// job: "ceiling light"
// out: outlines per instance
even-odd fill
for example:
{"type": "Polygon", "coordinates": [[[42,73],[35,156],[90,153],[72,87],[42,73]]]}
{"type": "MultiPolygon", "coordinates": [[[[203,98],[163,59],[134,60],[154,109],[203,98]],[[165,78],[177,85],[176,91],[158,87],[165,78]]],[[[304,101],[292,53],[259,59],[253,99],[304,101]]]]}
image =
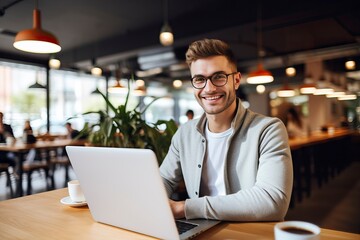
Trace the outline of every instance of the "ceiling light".
{"type": "Polygon", "coordinates": [[[258,65],[258,69],[248,74],[247,83],[252,84],[263,84],[273,82],[274,79],[270,72],[264,69],[263,68],[262,63],[259,63],[258,65]]]}
{"type": "Polygon", "coordinates": [[[108,88],[108,92],[111,93],[125,93],[127,92],[127,88],[122,85],[120,80],[118,79],[117,78],[115,85],[113,86],[108,88]]]}
{"type": "Polygon", "coordinates": [[[339,97],[345,95],[345,92],[341,91],[342,92],[334,92],[326,95],[327,98],[334,98],[339,97]]]}
{"type": "Polygon", "coordinates": [[[183,83],[182,82],[181,80],[174,80],[173,83],[173,87],[176,88],[181,88],[183,83]]]}
{"type": "Polygon", "coordinates": [[[45,89],[47,88],[36,81],[35,83],[29,86],[29,89],[45,89]]]}
{"type": "Polygon", "coordinates": [[[91,74],[95,76],[101,76],[102,74],[102,69],[98,66],[97,66],[95,58],[94,60],[93,58],[92,63],[91,74]]]}
{"type": "Polygon", "coordinates": [[[287,67],[285,70],[286,74],[288,77],[292,77],[296,75],[296,69],[293,67],[287,67]]]}
{"type": "Polygon", "coordinates": [[[41,28],[41,14],[37,7],[37,0],[36,5],[33,11],[33,28],[21,31],[16,35],[15,40],[13,45],[16,49],[27,52],[44,54],[47,53],[55,53],[61,50],[58,39],[51,33],[46,31],[41,28]]]}
{"type": "Polygon", "coordinates": [[[136,87],[134,90],[134,94],[138,96],[142,96],[146,95],[146,91],[145,82],[144,80],[139,79],[135,81],[136,87]]]}
{"type": "Polygon", "coordinates": [[[250,72],[247,79],[247,83],[252,84],[263,84],[273,82],[274,79],[271,73],[263,68],[262,59],[262,58],[265,54],[262,48],[262,32],[261,11],[261,6],[259,6],[258,11],[257,25],[258,25],[257,39],[258,47],[258,59],[259,57],[257,70],[250,72]]]}
{"type": "Polygon", "coordinates": [[[115,72],[115,74],[116,82],[114,86],[108,88],[108,92],[111,93],[120,93],[122,94],[127,93],[128,89],[121,84],[121,71],[119,66],[118,68],[115,72]]]}
{"type": "Polygon", "coordinates": [[[335,90],[329,87],[325,87],[323,88],[317,88],[313,94],[314,95],[325,95],[332,94],[334,91],[335,90]]]}
{"type": "Polygon", "coordinates": [[[52,69],[59,69],[61,65],[61,61],[54,56],[51,56],[49,60],[49,67],[52,69]]]}
{"type": "Polygon", "coordinates": [[[308,76],[306,76],[304,80],[304,85],[303,83],[300,87],[300,93],[303,94],[313,94],[316,90],[316,86],[313,82],[312,78],[309,74],[308,76]]]}
{"type": "Polygon", "coordinates": [[[329,85],[324,78],[325,77],[321,77],[317,82],[317,86],[318,86],[314,93],[312,94],[315,95],[325,95],[330,94],[334,92],[334,90],[331,86],[330,88],[329,85]]]}
{"type": "Polygon", "coordinates": [[[291,97],[295,96],[295,90],[291,88],[290,88],[286,85],[285,85],[276,92],[278,97],[291,97]]]}
{"type": "Polygon", "coordinates": [[[353,94],[348,94],[346,95],[345,95],[338,97],[338,100],[342,100],[340,101],[347,100],[353,100],[357,99],[357,95],[353,94]]]}
{"type": "Polygon", "coordinates": [[[102,69],[100,67],[94,66],[91,70],[91,74],[95,76],[101,76],[102,74],[102,69]]]}
{"type": "Polygon", "coordinates": [[[354,70],[356,68],[356,64],[355,61],[351,60],[347,61],[345,63],[345,68],[348,70],[354,70]]]}
{"type": "Polygon", "coordinates": [[[162,45],[164,46],[168,46],[172,45],[174,41],[174,37],[171,29],[168,23],[165,23],[162,28],[161,31],[159,38],[162,45]]]}
{"type": "Polygon", "coordinates": [[[168,4],[167,0],[164,0],[164,24],[161,29],[160,36],[159,35],[160,43],[164,46],[168,46],[172,45],[174,41],[174,37],[170,26],[168,22],[168,4]]]}
{"type": "Polygon", "coordinates": [[[38,82],[38,73],[35,74],[37,75],[36,78],[35,83],[29,86],[28,88],[31,89],[46,89],[46,87],[38,82]]]}
{"type": "Polygon", "coordinates": [[[265,92],[266,89],[264,85],[257,85],[256,88],[257,93],[261,94],[265,92]]]}
{"type": "Polygon", "coordinates": [[[308,83],[310,84],[305,84],[301,85],[300,89],[300,93],[303,94],[313,94],[316,90],[315,84],[312,84],[308,83]]]}

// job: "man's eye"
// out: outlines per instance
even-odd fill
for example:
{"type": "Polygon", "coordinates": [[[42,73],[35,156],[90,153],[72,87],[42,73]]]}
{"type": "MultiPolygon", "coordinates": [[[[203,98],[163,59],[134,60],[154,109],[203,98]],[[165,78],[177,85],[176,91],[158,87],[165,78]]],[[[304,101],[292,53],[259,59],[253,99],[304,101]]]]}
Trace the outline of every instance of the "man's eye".
{"type": "Polygon", "coordinates": [[[197,82],[204,82],[205,80],[205,78],[203,77],[198,77],[194,78],[194,81],[197,82]]]}
{"type": "Polygon", "coordinates": [[[216,74],[214,75],[213,75],[212,79],[215,80],[221,80],[227,77],[223,74],[216,74]]]}

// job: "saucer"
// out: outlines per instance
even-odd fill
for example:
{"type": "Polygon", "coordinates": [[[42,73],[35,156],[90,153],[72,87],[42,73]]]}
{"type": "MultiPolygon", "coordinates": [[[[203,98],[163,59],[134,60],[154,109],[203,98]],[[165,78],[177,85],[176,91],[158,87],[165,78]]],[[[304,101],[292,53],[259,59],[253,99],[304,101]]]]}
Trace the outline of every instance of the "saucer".
{"type": "Polygon", "coordinates": [[[63,204],[71,207],[79,207],[86,206],[87,204],[87,202],[86,201],[80,202],[73,202],[69,196],[63,198],[59,201],[63,204]]]}

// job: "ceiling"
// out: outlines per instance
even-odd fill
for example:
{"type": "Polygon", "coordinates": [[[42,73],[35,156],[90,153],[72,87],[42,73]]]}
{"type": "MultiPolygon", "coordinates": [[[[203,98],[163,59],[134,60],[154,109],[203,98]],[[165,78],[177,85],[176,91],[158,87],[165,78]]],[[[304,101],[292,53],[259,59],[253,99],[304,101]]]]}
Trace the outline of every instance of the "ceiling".
{"type": "MultiPolygon", "coordinates": [[[[42,28],[53,33],[59,39],[62,51],[56,55],[61,60],[63,68],[89,71],[92,58],[106,70],[112,70],[117,64],[132,71],[160,66],[167,71],[167,75],[163,73],[153,77],[166,78],[183,77],[189,74],[183,63],[186,49],[190,42],[203,38],[217,38],[227,41],[235,51],[240,71],[249,71],[255,66],[258,57],[257,42],[257,19],[259,7],[258,1],[224,0],[168,0],[168,18],[174,34],[175,42],[171,47],[162,47],[159,42],[159,33],[164,21],[164,0],[76,0],[46,1],[38,1],[38,7],[41,12],[42,28]],[[150,61],[151,65],[147,67],[139,63],[139,56],[142,61],[144,56],[151,56],[150,61]]],[[[306,0],[298,1],[273,0],[262,2],[262,44],[265,52],[264,61],[266,68],[273,69],[289,65],[301,64],[313,57],[319,57],[325,60],[344,58],[360,59],[360,1],[356,0],[306,0]]],[[[36,2],[28,0],[0,0],[0,58],[24,61],[45,65],[50,56],[20,52],[12,46],[15,34],[19,31],[32,28],[32,12],[36,2]]]]}

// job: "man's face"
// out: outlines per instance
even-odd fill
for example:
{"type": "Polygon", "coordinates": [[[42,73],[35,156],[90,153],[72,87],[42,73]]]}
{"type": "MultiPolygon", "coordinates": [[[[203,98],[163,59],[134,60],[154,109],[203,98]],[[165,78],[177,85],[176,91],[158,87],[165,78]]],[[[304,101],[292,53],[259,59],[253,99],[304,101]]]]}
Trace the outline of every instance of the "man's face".
{"type": "MultiPolygon", "coordinates": [[[[226,84],[221,87],[217,87],[212,84],[210,80],[207,80],[206,86],[202,89],[194,89],[194,94],[198,102],[207,114],[218,114],[223,112],[228,109],[231,104],[235,102],[236,96],[236,91],[240,84],[240,73],[236,73],[228,76],[228,80],[226,84]]],[[[190,67],[191,76],[200,75],[207,77],[211,76],[215,73],[220,72],[227,74],[232,73],[236,71],[229,63],[225,56],[215,56],[193,61],[190,67]]]]}

